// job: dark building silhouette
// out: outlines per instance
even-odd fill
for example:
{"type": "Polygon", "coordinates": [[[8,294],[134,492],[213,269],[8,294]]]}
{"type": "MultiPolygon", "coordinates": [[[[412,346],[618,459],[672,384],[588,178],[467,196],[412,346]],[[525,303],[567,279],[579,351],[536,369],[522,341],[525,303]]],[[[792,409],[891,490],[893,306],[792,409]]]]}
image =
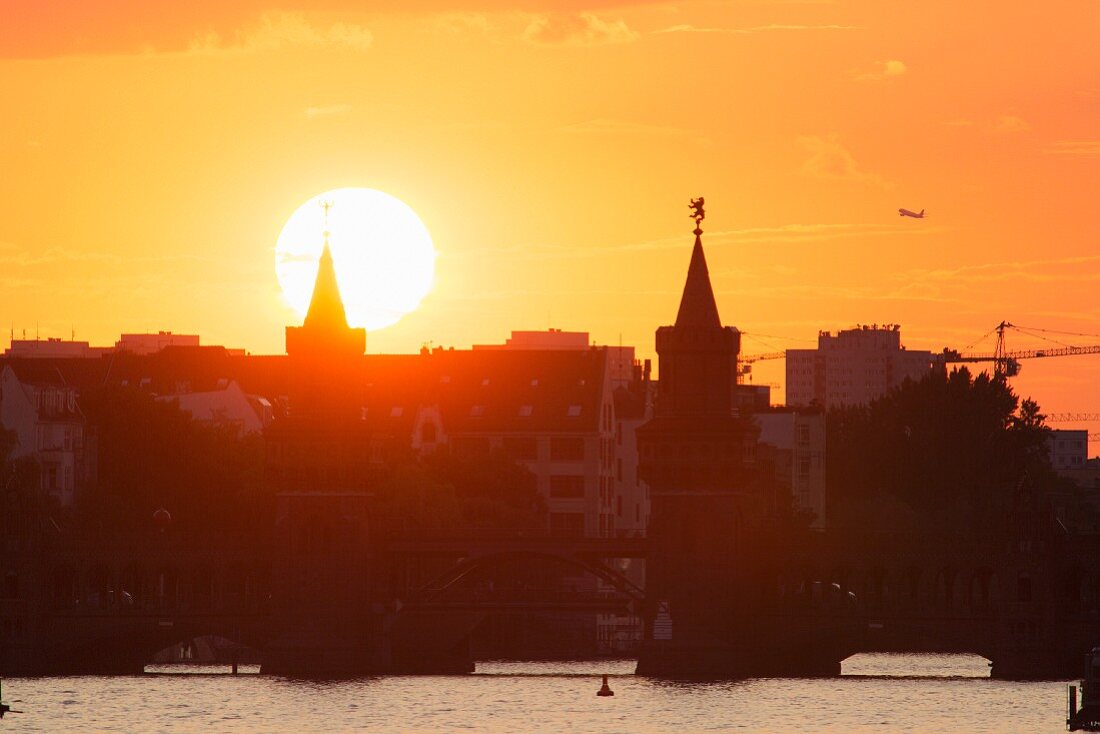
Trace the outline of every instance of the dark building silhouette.
{"type": "Polygon", "coordinates": [[[364,353],[366,345],[366,329],[349,327],[337,282],[333,259],[327,238],[318,264],[318,272],[308,310],[302,327],[286,327],[286,350],[288,355],[311,361],[330,361],[360,356],[364,353]]]}
{"type": "Polygon", "coordinates": [[[365,329],[348,327],[326,234],[315,286],[303,326],[286,328],[288,394],[285,415],[267,431],[268,468],[276,496],[274,568],[272,583],[273,639],[265,652],[264,668],[269,672],[315,671],[336,673],[385,668],[389,662],[389,651],[373,623],[370,603],[373,580],[370,558],[368,474],[367,429],[360,419],[356,374],[365,348],[365,329]]]}
{"type": "MultiPolygon", "coordinates": [[[[653,404],[647,368],[617,388],[608,349],[471,351],[425,350],[419,355],[364,355],[365,332],[348,326],[327,246],[304,325],[287,329],[287,356],[234,356],[221,347],[173,346],[147,356],[118,352],[95,358],[0,358],[5,384],[30,396],[10,398],[5,409],[37,405],[22,412],[44,425],[59,411],[74,443],[85,442],[88,474],[93,476],[95,424],[81,417],[84,392],[140,390],[158,398],[207,391],[233,379],[248,396],[266,396],[277,414],[265,433],[265,483],[275,506],[274,524],[195,535],[164,523],[108,534],[62,510],[58,525],[38,492],[15,493],[7,482],[0,530],[0,672],[138,672],[157,649],[211,633],[260,649],[265,672],[315,674],[469,670],[472,632],[487,615],[525,610],[545,614],[602,615],[601,639],[632,641],[630,613],[641,604],[647,624],[637,672],[660,676],[720,677],[836,674],[842,659],[859,650],[975,651],[993,661],[993,676],[1064,676],[1096,642],[1098,536],[1093,515],[1082,511],[1073,496],[1036,487],[1018,487],[1007,518],[982,518],[1005,529],[937,534],[921,527],[872,523],[811,532],[783,515],[774,476],[793,471],[803,449],[801,423],[792,419],[785,439],[761,446],[758,433],[770,415],[735,384],[740,333],[720,320],[698,227],[676,323],[656,331],[661,377],[653,404]],[[548,522],[536,532],[476,533],[477,528],[432,526],[402,533],[377,522],[375,471],[437,450],[474,458],[500,452],[531,469],[548,506],[548,522]],[[463,584],[502,567],[516,580],[553,567],[559,576],[583,572],[626,595],[611,600],[599,584],[536,598],[523,586],[463,584]],[[623,522],[625,510],[641,523],[643,504],[620,508],[617,482],[650,484],[653,510],[648,543],[623,522]],[[643,559],[649,564],[645,592],[630,587],[629,569],[604,559],[643,559]],[[639,472],[620,471],[619,462],[635,454],[628,433],[635,432],[639,472]]],[[[199,478],[194,492],[219,504],[199,478]]],[[[22,465],[21,471],[50,473],[50,466],[22,465]]]]}
{"type": "Polygon", "coordinates": [[[638,429],[641,475],[650,485],[652,494],[651,549],[647,570],[647,595],[650,606],[650,622],[638,672],[650,674],[698,674],[726,672],[731,663],[728,632],[744,587],[742,580],[748,523],[760,514],[760,498],[754,475],[754,452],[757,428],[737,413],[737,358],[741,341],[737,328],[722,325],[712,290],[699,227],[675,324],[657,329],[656,344],[659,360],[659,378],[654,418],[638,429]]]}

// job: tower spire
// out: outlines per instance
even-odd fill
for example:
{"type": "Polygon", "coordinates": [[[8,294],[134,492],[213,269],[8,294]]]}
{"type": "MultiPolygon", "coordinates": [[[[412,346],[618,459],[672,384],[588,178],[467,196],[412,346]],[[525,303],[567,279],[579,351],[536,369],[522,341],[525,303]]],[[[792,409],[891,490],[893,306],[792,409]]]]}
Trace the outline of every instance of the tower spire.
{"type": "Polygon", "coordinates": [[[340,292],[330,245],[329,212],[333,205],[332,200],[319,202],[324,211],[323,246],[311,299],[302,327],[287,327],[287,352],[295,354],[334,354],[361,355],[365,348],[366,333],[363,328],[350,328],[340,292]]]}
{"type": "Polygon", "coordinates": [[[676,327],[721,328],[721,322],[715,300],[701,240],[702,231],[701,223],[705,217],[704,205],[705,201],[703,197],[691,200],[689,207],[691,211],[690,217],[695,221],[695,240],[687,276],[675,325],[676,327]]]}
{"type": "Polygon", "coordinates": [[[347,329],[348,325],[345,311],[340,294],[329,242],[329,211],[333,205],[332,200],[322,200],[320,205],[324,211],[323,247],[318,266],[318,271],[309,307],[304,322],[305,326],[339,327],[347,329]]]}

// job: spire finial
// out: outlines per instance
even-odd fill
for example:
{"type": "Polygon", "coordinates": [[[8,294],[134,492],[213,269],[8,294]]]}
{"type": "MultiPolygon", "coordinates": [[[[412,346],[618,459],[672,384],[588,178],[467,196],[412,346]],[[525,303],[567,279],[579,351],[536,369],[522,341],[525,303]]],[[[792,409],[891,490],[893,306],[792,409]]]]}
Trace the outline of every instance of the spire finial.
{"type": "Polygon", "coordinates": [[[676,327],[705,328],[722,328],[715,301],[701,241],[701,223],[705,217],[704,198],[698,197],[690,201],[689,208],[692,212],[688,215],[695,221],[695,240],[687,277],[676,322],[676,327]]]}
{"type": "Polygon", "coordinates": [[[327,245],[330,233],[329,228],[329,212],[335,203],[330,199],[329,199],[319,201],[319,204],[323,210],[324,216],[324,225],[323,234],[325,245],[327,245]]]}
{"type": "Polygon", "coordinates": [[[701,223],[705,218],[705,212],[704,208],[705,200],[702,196],[690,200],[689,207],[691,211],[689,215],[695,222],[696,226],[693,232],[698,238],[702,234],[701,223]]]}

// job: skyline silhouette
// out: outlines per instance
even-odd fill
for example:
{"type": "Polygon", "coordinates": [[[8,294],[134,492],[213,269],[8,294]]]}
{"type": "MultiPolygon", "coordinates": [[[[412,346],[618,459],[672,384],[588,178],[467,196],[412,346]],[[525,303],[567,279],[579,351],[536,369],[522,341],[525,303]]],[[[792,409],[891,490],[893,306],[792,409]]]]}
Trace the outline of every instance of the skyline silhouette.
{"type": "Polygon", "coordinates": [[[931,1],[912,8],[871,0],[243,0],[0,0],[0,615],[0,713],[45,730],[326,731],[1042,731],[1100,723],[1100,224],[1094,200],[1100,188],[1100,2],[931,1]]]}
{"type": "MultiPolygon", "coordinates": [[[[156,14],[107,2],[94,14],[16,2],[20,22],[0,30],[0,68],[6,81],[5,161],[12,171],[0,195],[0,310],[16,331],[110,343],[121,332],[170,330],[261,353],[277,353],[292,312],[281,300],[270,260],[279,229],[301,201],[339,185],[370,186],[399,196],[423,217],[439,250],[436,285],[418,310],[370,337],[373,352],[415,352],[425,341],[461,347],[500,340],[513,329],[587,330],[600,343],[628,343],[652,359],[649,329],[680,297],[662,276],[680,266],[683,196],[705,191],[711,204],[708,254],[717,302],[732,324],[751,334],[783,336],[777,347],[810,346],[818,332],[873,322],[901,323],[911,349],[964,348],[1002,320],[1071,332],[1100,333],[1095,304],[1097,220],[1087,214],[1098,183],[1094,162],[1097,61],[1087,30],[1099,9],[1071,3],[1045,4],[1042,12],[987,3],[933,3],[903,18],[876,3],[804,4],[790,3],[560,6],[537,2],[519,12],[502,3],[419,3],[401,14],[390,4],[368,13],[342,0],[274,12],[259,0],[227,7],[206,3],[156,14]],[[926,207],[934,215],[923,221],[897,217],[898,206],[926,207]],[[410,69],[429,82],[410,84],[410,69]]],[[[1014,383],[1055,410],[1100,410],[1079,402],[1100,375],[1095,359],[1031,363],[1014,383]]],[[[782,365],[761,363],[756,380],[782,384],[782,365]]],[[[746,354],[776,351],[747,337],[746,354]]]]}

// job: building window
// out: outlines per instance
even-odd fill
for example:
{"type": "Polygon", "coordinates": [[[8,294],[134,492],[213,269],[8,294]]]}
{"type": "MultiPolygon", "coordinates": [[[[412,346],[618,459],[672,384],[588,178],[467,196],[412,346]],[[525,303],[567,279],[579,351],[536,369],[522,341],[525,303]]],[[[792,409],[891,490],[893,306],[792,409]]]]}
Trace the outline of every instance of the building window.
{"type": "Polygon", "coordinates": [[[582,537],[584,534],[584,513],[550,513],[550,527],[551,535],[558,537],[582,537]]]}
{"type": "Polygon", "coordinates": [[[537,378],[533,378],[530,382],[530,386],[534,387],[539,385],[539,379],[537,378]]]}
{"type": "Polygon", "coordinates": [[[538,458],[537,453],[537,442],[535,437],[531,436],[504,436],[502,446],[504,453],[510,458],[514,460],[535,460],[538,458]]]}
{"type": "Polygon", "coordinates": [[[474,417],[480,417],[484,415],[485,409],[485,405],[473,405],[470,410],[470,415],[474,417]]]}
{"type": "Polygon", "coordinates": [[[403,414],[403,407],[399,406],[395,406],[391,408],[390,415],[392,417],[401,417],[403,414]]]}
{"type": "Polygon", "coordinates": [[[807,424],[798,424],[798,443],[800,447],[809,447],[810,443],[810,426],[807,424]]]}
{"type": "Polygon", "coordinates": [[[798,471],[800,479],[805,479],[809,478],[811,471],[811,461],[809,457],[800,457],[799,462],[798,471]]]}
{"type": "Polygon", "coordinates": [[[566,414],[570,417],[577,417],[581,415],[582,406],[574,404],[569,406],[566,414]]]}
{"type": "Polygon", "coordinates": [[[533,405],[521,405],[518,411],[518,415],[522,417],[530,417],[533,413],[533,405]]]}
{"type": "Polygon", "coordinates": [[[583,438],[577,437],[551,437],[550,454],[551,460],[566,461],[580,461],[584,459],[584,442],[583,438]]]}
{"type": "Polygon", "coordinates": [[[576,499],[585,497],[585,479],[583,475],[551,475],[549,478],[549,487],[551,498],[570,499],[576,499]]]}

